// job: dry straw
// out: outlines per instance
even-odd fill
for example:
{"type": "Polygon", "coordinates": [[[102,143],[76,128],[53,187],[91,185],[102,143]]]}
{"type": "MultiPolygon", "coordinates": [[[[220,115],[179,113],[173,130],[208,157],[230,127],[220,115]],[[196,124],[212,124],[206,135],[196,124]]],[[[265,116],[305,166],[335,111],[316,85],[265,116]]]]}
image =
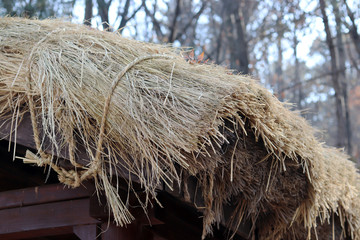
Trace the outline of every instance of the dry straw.
{"type": "MultiPolygon", "coordinates": [[[[300,117],[287,109],[265,89],[248,77],[232,75],[222,67],[206,64],[192,64],[186,61],[172,48],[130,40],[113,33],[103,32],[85,27],[55,20],[40,21],[15,18],[1,18],[0,24],[0,106],[2,119],[12,120],[14,131],[26,112],[30,112],[37,153],[27,153],[27,162],[51,166],[59,175],[60,181],[75,188],[85,180],[94,179],[98,188],[104,191],[116,222],[121,226],[134,220],[117,191],[117,186],[113,181],[120,172],[128,179],[130,188],[132,179],[140,183],[147,194],[154,197],[159,186],[164,183],[170,188],[176,184],[185,185],[185,199],[191,199],[186,187],[188,176],[194,176],[203,194],[204,236],[212,231],[211,224],[224,221],[223,206],[230,203],[235,205],[230,224],[237,228],[242,221],[252,221],[260,237],[266,239],[320,237],[317,230],[338,219],[340,223],[340,235],[360,239],[359,175],[351,162],[338,151],[324,147],[315,139],[312,128],[300,117]],[[74,168],[65,170],[53,160],[53,155],[57,155],[64,150],[68,151],[68,157],[74,168]],[[80,146],[85,149],[90,161],[86,166],[78,153],[80,146]]],[[[338,234],[333,228],[330,234],[338,234]]]]}

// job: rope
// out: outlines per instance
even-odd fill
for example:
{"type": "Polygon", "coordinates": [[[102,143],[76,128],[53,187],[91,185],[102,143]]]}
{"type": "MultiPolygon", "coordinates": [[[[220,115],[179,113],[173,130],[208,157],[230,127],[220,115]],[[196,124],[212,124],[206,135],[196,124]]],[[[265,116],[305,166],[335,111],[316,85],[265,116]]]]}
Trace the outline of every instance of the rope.
{"type": "Polygon", "coordinates": [[[150,55],[139,57],[135,59],[126,66],[125,67],[114,80],[111,87],[107,98],[105,102],[102,119],[101,120],[100,130],[98,138],[96,153],[94,160],[91,163],[90,167],[81,177],[81,181],[89,178],[90,176],[95,177],[101,169],[101,154],[103,147],[103,141],[105,137],[105,133],[106,121],[109,110],[112,97],[115,90],[118,84],[124,75],[133,67],[143,61],[151,59],[160,58],[165,58],[169,59],[173,57],[164,55],[157,54],[153,55],[150,55]]]}
{"type": "Polygon", "coordinates": [[[42,150],[40,138],[40,132],[37,125],[37,120],[35,110],[35,106],[32,94],[31,83],[31,66],[32,62],[31,60],[33,56],[35,51],[40,45],[42,43],[52,34],[61,30],[57,29],[47,34],[46,36],[36,43],[32,49],[28,58],[27,67],[28,73],[27,71],[26,86],[26,93],[28,100],[30,114],[33,131],[33,135],[36,148],[40,156],[40,158],[28,151],[27,150],[26,157],[29,160],[27,162],[35,160],[39,167],[40,166],[48,165],[59,175],[59,181],[64,183],[70,186],[76,187],[80,186],[81,181],[77,173],[73,170],[68,171],[52,163],[52,156],[46,153],[42,150]]]}
{"type": "MultiPolygon", "coordinates": [[[[76,187],[80,186],[81,182],[90,178],[96,178],[102,168],[101,154],[103,149],[103,144],[105,137],[106,122],[112,97],[119,82],[126,73],[137,64],[147,60],[159,58],[170,59],[174,57],[163,55],[160,54],[148,55],[136,58],[126,66],[124,68],[118,75],[112,83],[110,90],[105,102],[100,127],[97,144],[96,152],[95,156],[88,169],[83,171],[67,170],[52,163],[52,155],[47,154],[42,150],[40,138],[40,132],[37,125],[37,120],[35,110],[35,106],[32,94],[31,83],[31,69],[32,59],[36,49],[53,33],[60,30],[54,30],[48,34],[38,42],[34,46],[28,58],[27,69],[28,69],[26,89],[32,126],[34,135],[34,141],[40,158],[33,154],[27,153],[24,162],[32,163],[36,163],[40,166],[49,165],[58,175],[59,181],[72,187],[76,187]]],[[[80,165],[76,163],[74,154],[75,148],[74,138],[71,138],[69,145],[69,151],[70,161],[74,167],[79,167],[80,165]]]]}

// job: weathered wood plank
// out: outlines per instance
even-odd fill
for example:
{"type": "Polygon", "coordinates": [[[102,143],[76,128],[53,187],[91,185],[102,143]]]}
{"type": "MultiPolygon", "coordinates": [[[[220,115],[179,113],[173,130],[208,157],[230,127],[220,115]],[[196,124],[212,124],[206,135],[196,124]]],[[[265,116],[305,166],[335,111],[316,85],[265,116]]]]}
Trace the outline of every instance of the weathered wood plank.
{"type": "Polygon", "coordinates": [[[47,203],[83,198],[91,196],[94,192],[94,186],[90,184],[87,184],[78,188],[73,189],[66,187],[62,184],[57,184],[53,185],[45,185],[45,186],[13,190],[4,192],[0,192],[0,210],[3,209],[19,207],[47,203]]]}
{"type": "Polygon", "coordinates": [[[34,231],[44,229],[64,227],[77,225],[94,224],[99,223],[99,221],[89,216],[89,199],[81,199],[77,200],[74,200],[45,204],[9,209],[0,210],[0,238],[2,235],[26,231],[34,231]]]}
{"type": "Polygon", "coordinates": [[[36,230],[30,231],[16,232],[18,233],[2,234],[0,236],[0,240],[16,240],[34,238],[38,238],[56,236],[60,236],[73,234],[73,228],[71,227],[61,227],[59,228],[55,228],[36,230]]]}

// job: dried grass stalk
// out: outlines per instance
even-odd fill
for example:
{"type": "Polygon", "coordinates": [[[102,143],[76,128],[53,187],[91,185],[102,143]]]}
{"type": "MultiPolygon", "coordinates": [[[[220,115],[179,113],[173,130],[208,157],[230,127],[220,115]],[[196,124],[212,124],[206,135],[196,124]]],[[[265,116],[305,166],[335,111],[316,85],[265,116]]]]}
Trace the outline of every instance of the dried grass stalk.
{"type": "Polygon", "coordinates": [[[59,180],[72,187],[78,186],[86,179],[95,179],[97,187],[104,190],[117,224],[122,225],[130,223],[133,218],[117,193],[117,186],[112,185],[112,178],[119,168],[126,169],[129,175],[136,176],[148,195],[155,197],[157,187],[164,182],[170,187],[181,182],[177,167],[190,176],[195,176],[202,190],[205,204],[204,217],[204,235],[211,233],[211,224],[223,221],[223,205],[235,199],[237,206],[232,218],[232,223],[236,228],[244,219],[251,219],[264,238],[275,239],[287,235],[295,237],[299,231],[297,226],[303,226],[310,233],[316,226],[329,220],[333,213],[338,214],[345,232],[355,239],[360,239],[359,174],[347,157],[336,150],[325,148],[315,139],[312,128],[301,117],[290,111],[266,90],[249,77],[232,75],[223,67],[205,64],[189,64],[170,47],[138,42],[121,37],[116,33],[103,32],[85,27],[55,20],[40,21],[15,18],[1,18],[0,23],[0,101],[1,117],[12,120],[15,130],[21,116],[30,111],[37,150],[37,155],[29,153],[26,157],[29,162],[50,165],[59,175],[59,180]],[[51,155],[46,154],[43,148],[44,138],[50,141],[54,155],[67,148],[74,170],[68,171],[56,165],[51,155]],[[79,145],[84,146],[91,161],[87,166],[80,165],[75,151],[79,145]],[[263,224],[270,221],[275,227],[263,224]]]}

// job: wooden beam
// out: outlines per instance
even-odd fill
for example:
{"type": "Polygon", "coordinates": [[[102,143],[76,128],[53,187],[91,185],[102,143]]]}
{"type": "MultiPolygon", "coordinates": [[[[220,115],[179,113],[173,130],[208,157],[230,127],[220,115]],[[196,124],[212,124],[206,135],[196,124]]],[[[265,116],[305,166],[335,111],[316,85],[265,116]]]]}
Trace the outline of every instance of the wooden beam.
{"type": "Polygon", "coordinates": [[[14,240],[27,239],[31,238],[31,239],[35,238],[35,239],[44,237],[45,240],[47,236],[48,237],[55,236],[68,235],[73,234],[73,228],[71,227],[61,227],[57,228],[42,229],[38,230],[28,231],[19,232],[15,234],[4,234],[0,235],[0,240],[14,240]]]}
{"type": "Polygon", "coordinates": [[[20,207],[60,201],[90,197],[94,192],[94,186],[90,184],[87,184],[78,188],[72,189],[67,187],[62,184],[56,184],[54,185],[47,185],[39,187],[35,187],[23,189],[13,190],[4,192],[0,192],[0,210],[2,209],[20,207]]]}
{"type": "Polygon", "coordinates": [[[90,225],[86,225],[74,226],[73,228],[73,232],[74,232],[76,236],[80,238],[80,240],[94,240],[97,238],[98,234],[98,225],[96,224],[92,224],[90,225]]]}
{"type": "MultiPolygon", "coordinates": [[[[29,113],[25,113],[21,121],[17,127],[16,144],[24,146],[30,149],[36,149],[36,145],[33,138],[33,132],[29,113]]],[[[53,149],[51,145],[51,141],[46,137],[43,138],[42,145],[43,151],[55,157],[58,165],[66,169],[72,169],[74,168],[70,162],[69,152],[67,144],[58,152],[53,149]]],[[[83,166],[89,164],[91,158],[82,144],[76,144],[76,150],[75,154],[76,162],[83,166]]],[[[0,118],[0,139],[4,139],[15,143],[14,135],[10,140],[11,125],[11,121],[5,121],[0,118]]],[[[137,176],[131,173],[121,165],[118,165],[117,169],[118,171],[117,175],[124,178],[128,178],[130,173],[130,178],[135,182],[139,183],[140,182],[137,176]]],[[[41,128],[39,125],[40,137],[42,138],[43,133],[41,128]]],[[[56,136],[59,138],[55,140],[60,141],[60,136],[56,136]]],[[[119,156],[118,158],[120,161],[121,159],[119,156]]],[[[103,150],[106,151],[106,149],[103,150]]]]}
{"type": "Polygon", "coordinates": [[[195,210],[194,208],[187,204],[185,204],[174,197],[164,192],[160,192],[157,197],[163,206],[163,208],[158,206],[155,207],[155,217],[161,221],[165,223],[165,225],[157,226],[153,227],[153,231],[159,235],[166,238],[171,239],[176,239],[177,236],[183,239],[192,240],[201,239],[202,229],[202,219],[200,213],[195,210]]]}
{"type": "Polygon", "coordinates": [[[95,224],[99,223],[99,221],[89,216],[89,199],[81,199],[77,200],[73,200],[31,206],[9,209],[0,210],[0,219],[2,219],[0,226],[0,237],[15,236],[19,233],[24,232],[28,232],[53,228],[58,228],[78,225],[95,224]]]}
{"type": "MultiPolygon", "coordinates": [[[[0,160],[0,191],[7,191],[13,189],[25,188],[28,187],[44,185],[46,181],[51,182],[57,181],[57,177],[54,178],[54,174],[47,175],[49,171],[43,171],[45,169],[35,168],[30,165],[23,164],[21,160],[17,159],[13,162],[13,149],[8,150],[9,142],[5,140],[0,141],[0,151],[1,155],[0,160]]],[[[21,152],[24,152],[24,147],[17,145],[16,152],[22,156],[21,152]]]]}
{"type": "MultiPolygon", "coordinates": [[[[29,114],[25,114],[23,120],[19,125],[17,131],[17,143],[25,146],[29,148],[35,148],[32,129],[29,114]]],[[[189,183],[190,197],[191,202],[195,203],[199,206],[203,205],[203,200],[200,193],[196,194],[198,190],[196,186],[196,181],[189,183]],[[194,196],[198,196],[198,198],[194,200],[194,196]]],[[[77,161],[82,164],[85,164],[89,162],[89,157],[81,144],[79,144],[76,146],[78,150],[76,154],[77,156],[77,161]]],[[[0,121],[0,125],[3,124],[0,130],[0,137],[4,138],[9,140],[10,124],[9,122],[5,123],[0,121]]],[[[237,231],[240,236],[249,236],[251,226],[248,222],[241,226],[237,231]]],[[[58,157],[59,159],[59,164],[67,165],[69,161],[65,159],[69,159],[68,152],[65,147],[60,153],[58,157]]],[[[164,188],[166,189],[159,189],[165,191],[174,196],[184,204],[186,204],[183,198],[174,191],[164,188]]],[[[96,212],[97,210],[91,209],[92,213],[95,216],[102,219],[109,214],[104,211],[96,212]]],[[[129,176],[128,171],[119,168],[119,176],[120,176],[126,179],[129,176]]],[[[234,205],[226,208],[227,212],[231,212],[235,209],[234,205]]],[[[132,181],[137,182],[138,180],[135,176],[131,175],[130,177],[132,181]]],[[[49,140],[45,139],[44,143],[45,149],[49,144],[49,140]]],[[[226,222],[229,220],[228,214],[226,214],[226,220],[222,223],[224,227],[226,222]]],[[[45,151],[50,154],[55,154],[49,150],[45,151]]],[[[191,208],[195,209],[194,204],[192,204],[191,208]]],[[[12,138],[11,141],[15,141],[12,138]]],[[[120,157],[118,161],[121,161],[120,157]]],[[[15,204],[19,204],[19,200],[18,202],[15,204]]],[[[200,216],[194,216],[197,218],[200,216]]],[[[158,218],[153,218],[156,220],[158,218]]],[[[185,220],[187,217],[184,217],[185,220]]]]}
{"type": "Polygon", "coordinates": [[[135,222],[124,227],[118,227],[115,225],[111,223],[106,223],[102,224],[102,229],[103,233],[101,235],[101,240],[128,240],[151,239],[144,236],[143,237],[141,226],[135,220],[135,222]]]}
{"type": "MultiPolygon", "coordinates": [[[[151,225],[160,225],[164,223],[156,218],[154,214],[154,208],[149,206],[155,206],[155,201],[149,202],[148,207],[145,212],[138,200],[145,202],[146,200],[146,195],[142,193],[138,194],[137,198],[130,190],[130,194],[131,195],[127,196],[128,193],[123,190],[119,189],[119,194],[122,200],[124,201],[128,200],[129,210],[138,223],[139,224],[144,226],[151,225]]],[[[110,216],[110,221],[114,220],[111,215],[107,206],[107,202],[104,193],[99,193],[99,195],[95,194],[90,196],[90,216],[96,219],[101,220],[108,223],[110,216]]]]}
{"type": "MultiPolygon", "coordinates": [[[[36,149],[36,146],[33,135],[34,136],[29,113],[25,113],[21,121],[17,126],[16,143],[31,149],[36,149]]],[[[58,155],[53,151],[51,147],[50,140],[45,137],[42,143],[42,147],[45,152],[49,154],[53,155],[61,159],[70,159],[69,154],[67,147],[65,147],[60,151],[58,155]]],[[[10,140],[11,125],[11,121],[0,120],[0,139],[5,139],[15,143],[14,134],[10,140]]],[[[82,165],[86,165],[89,161],[89,157],[86,153],[84,146],[78,145],[76,146],[77,150],[76,153],[77,157],[76,161],[82,165]]],[[[42,130],[40,127],[40,135],[43,135],[42,130]]],[[[68,165],[67,162],[63,164],[68,165]]]]}

